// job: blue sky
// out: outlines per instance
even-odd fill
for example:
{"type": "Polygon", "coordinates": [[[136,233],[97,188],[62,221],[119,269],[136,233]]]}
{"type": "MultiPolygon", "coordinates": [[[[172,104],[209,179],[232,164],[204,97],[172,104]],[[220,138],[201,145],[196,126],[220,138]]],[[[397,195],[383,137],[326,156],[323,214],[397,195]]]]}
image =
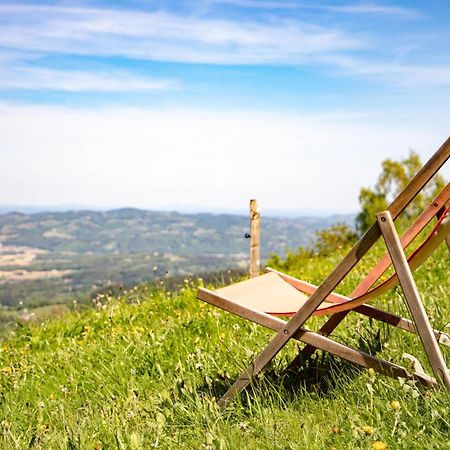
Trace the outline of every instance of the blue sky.
{"type": "Polygon", "coordinates": [[[350,212],[356,210],[359,187],[374,183],[382,158],[405,156],[412,147],[426,159],[449,134],[450,66],[450,3],[446,1],[356,1],[312,2],[292,0],[90,1],[0,2],[0,204],[116,206],[240,210],[250,197],[257,197],[266,209],[350,212]],[[330,203],[330,184],[335,195],[330,203]]]}

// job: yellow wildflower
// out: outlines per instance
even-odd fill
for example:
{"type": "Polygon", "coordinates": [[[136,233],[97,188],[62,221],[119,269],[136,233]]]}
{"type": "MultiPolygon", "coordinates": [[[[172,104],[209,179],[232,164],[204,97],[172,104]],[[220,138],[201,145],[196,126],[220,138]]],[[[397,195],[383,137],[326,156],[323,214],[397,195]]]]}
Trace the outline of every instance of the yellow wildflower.
{"type": "Polygon", "coordinates": [[[361,427],[362,431],[366,434],[369,435],[373,434],[374,430],[374,428],[372,426],[366,425],[361,427]]]}
{"type": "Polygon", "coordinates": [[[400,408],[400,403],[398,401],[394,400],[390,403],[391,408],[395,411],[398,411],[400,408]]]}
{"type": "Polygon", "coordinates": [[[372,449],[375,450],[386,450],[387,448],[387,444],[382,441],[376,441],[372,443],[372,449]]]}

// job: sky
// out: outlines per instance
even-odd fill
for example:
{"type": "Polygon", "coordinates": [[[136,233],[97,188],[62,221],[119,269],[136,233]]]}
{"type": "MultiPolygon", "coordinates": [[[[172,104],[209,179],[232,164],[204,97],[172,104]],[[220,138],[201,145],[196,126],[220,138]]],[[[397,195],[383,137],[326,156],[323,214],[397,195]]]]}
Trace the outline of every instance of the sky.
{"type": "MultiPolygon", "coordinates": [[[[23,1],[19,3],[0,0],[0,205],[63,207],[67,205],[101,208],[132,207],[189,211],[246,211],[250,197],[258,199],[262,212],[323,214],[356,212],[360,187],[373,185],[385,158],[400,159],[415,149],[425,161],[450,135],[450,1],[361,1],[233,0],[23,1]]],[[[450,177],[448,166],[443,175],[450,177]]]]}

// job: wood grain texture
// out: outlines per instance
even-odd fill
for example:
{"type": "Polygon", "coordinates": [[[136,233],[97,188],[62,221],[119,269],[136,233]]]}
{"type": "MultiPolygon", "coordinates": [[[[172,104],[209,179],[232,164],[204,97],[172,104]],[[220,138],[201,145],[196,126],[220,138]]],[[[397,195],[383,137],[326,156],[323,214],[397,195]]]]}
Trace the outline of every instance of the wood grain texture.
{"type": "Polygon", "coordinates": [[[260,271],[260,213],[259,208],[255,199],[251,199],[250,202],[250,265],[249,274],[251,278],[258,276],[260,271]]]}
{"type": "Polygon", "coordinates": [[[419,293],[403,250],[390,213],[387,211],[377,214],[377,220],[397,274],[409,309],[419,336],[422,342],[436,378],[440,380],[450,393],[450,377],[447,371],[447,367],[440,350],[419,293]]]}

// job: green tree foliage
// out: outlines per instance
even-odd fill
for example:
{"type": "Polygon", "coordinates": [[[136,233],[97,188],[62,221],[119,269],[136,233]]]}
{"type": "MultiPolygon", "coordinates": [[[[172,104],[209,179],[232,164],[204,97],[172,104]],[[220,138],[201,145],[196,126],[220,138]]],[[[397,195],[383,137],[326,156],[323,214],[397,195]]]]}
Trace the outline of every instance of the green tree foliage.
{"type": "MultiPolygon", "coordinates": [[[[386,209],[391,202],[403,189],[422,167],[422,163],[418,154],[413,151],[411,151],[408,157],[399,161],[388,159],[382,162],[382,169],[374,188],[361,188],[359,199],[361,207],[361,211],[356,218],[356,230],[361,234],[365,232],[374,222],[377,213],[386,209]]],[[[442,176],[436,175],[427,186],[406,209],[402,217],[407,220],[417,216],[444,186],[444,180],[442,176]]]]}
{"type": "Polygon", "coordinates": [[[328,228],[316,231],[315,250],[321,255],[326,256],[344,248],[355,241],[357,236],[355,232],[347,224],[336,224],[328,228]]]}

